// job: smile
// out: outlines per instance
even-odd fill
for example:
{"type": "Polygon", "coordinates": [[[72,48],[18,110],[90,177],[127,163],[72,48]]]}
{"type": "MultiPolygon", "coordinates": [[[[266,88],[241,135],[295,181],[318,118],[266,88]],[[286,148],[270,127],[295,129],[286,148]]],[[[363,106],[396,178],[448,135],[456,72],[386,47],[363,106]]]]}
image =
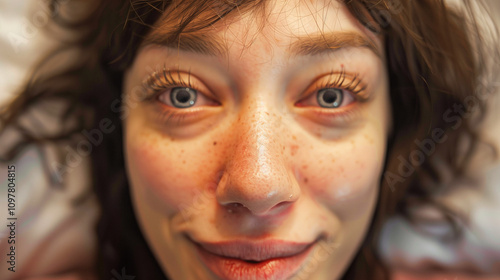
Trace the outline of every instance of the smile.
{"type": "Polygon", "coordinates": [[[309,243],[301,243],[269,240],[271,241],[249,242],[238,241],[234,242],[212,243],[200,243],[194,242],[197,248],[200,258],[205,265],[210,270],[220,278],[226,280],[247,280],[266,279],[275,280],[288,279],[298,272],[317,241],[309,243]]]}

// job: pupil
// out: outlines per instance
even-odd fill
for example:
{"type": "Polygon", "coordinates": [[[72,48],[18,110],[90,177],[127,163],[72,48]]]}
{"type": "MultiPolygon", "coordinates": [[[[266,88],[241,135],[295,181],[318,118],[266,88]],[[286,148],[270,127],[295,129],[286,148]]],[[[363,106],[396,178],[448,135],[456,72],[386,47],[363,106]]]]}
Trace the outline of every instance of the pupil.
{"type": "Polygon", "coordinates": [[[189,92],[187,90],[183,89],[178,91],[177,90],[176,98],[178,102],[183,103],[184,103],[190,100],[191,96],[189,92]]]}
{"type": "Polygon", "coordinates": [[[317,100],[319,104],[323,107],[328,108],[337,108],[342,104],[343,98],[343,93],[341,89],[333,88],[334,89],[328,88],[330,89],[324,89],[319,91],[318,93],[317,100]]]}
{"type": "Polygon", "coordinates": [[[330,91],[326,91],[323,96],[323,100],[327,103],[332,103],[338,100],[338,95],[335,91],[329,90],[330,91]]]}
{"type": "Polygon", "coordinates": [[[186,87],[180,88],[182,87],[176,87],[178,88],[173,88],[171,92],[170,99],[173,105],[174,106],[180,108],[186,108],[190,107],[194,105],[196,101],[196,97],[197,92],[194,90],[190,88],[186,87]]]}

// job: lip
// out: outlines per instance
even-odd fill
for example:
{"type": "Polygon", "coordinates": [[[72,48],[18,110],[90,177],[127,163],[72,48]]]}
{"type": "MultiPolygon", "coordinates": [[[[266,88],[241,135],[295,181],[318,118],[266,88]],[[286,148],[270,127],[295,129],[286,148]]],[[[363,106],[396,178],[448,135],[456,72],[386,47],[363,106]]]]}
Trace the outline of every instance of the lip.
{"type": "Polygon", "coordinates": [[[317,241],[306,243],[289,242],[278,240],[267,240],[265,241],[249,242],[243,241],[212,243],[198,243],[193,241],[196,246],[201,259],[207,267],[209,269],[220,278],[226,280],[253,280],[258,279],[281,280],[287,279],[297,273],[317,241]]]}

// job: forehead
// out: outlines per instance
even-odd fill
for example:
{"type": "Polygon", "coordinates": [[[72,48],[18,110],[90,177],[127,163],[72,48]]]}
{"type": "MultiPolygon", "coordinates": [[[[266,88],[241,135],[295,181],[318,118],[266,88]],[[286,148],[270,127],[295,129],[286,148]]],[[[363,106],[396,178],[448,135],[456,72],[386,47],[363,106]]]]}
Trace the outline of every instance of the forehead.
{"type": "Polygon", "coordinates": [[[358,22],[348,11],[344,4],[334,0],[288,0],[284,1],[263,1],[258,5],[238,7],[222,17],[217,9],[205,7],[198,15],[184,25],[181,20],[187,16],[182,14],[187,9],[182,9],[182,5],[177,5],[167,11],[156,27],[146,39],[144,45],[157,44],[166,46],[173,49],[191,51],[211,55],[239,55],[257,53],[274,53],[282,51],[292,55],[304,55],[315,54],[344,47],[367,47],[380,57],[381,40],[358,22]],[[219,17],[218,22],[202,24],[214,17],[219,17]],[[177,32],[182,25],[182,32],[177,32]]]}

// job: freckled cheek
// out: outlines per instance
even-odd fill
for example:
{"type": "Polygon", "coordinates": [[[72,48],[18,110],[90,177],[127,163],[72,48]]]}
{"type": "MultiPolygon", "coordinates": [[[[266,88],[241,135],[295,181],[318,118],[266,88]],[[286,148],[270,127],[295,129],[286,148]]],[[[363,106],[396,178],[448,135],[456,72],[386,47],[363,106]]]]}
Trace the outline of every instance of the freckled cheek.
{"type": "Polygon", "coordinates": [[[322,202],[325,206],[344,217],[365,213],[368,209],[363,208],[363,206],[370,206],[370,202],[374,197],[378,188],[383,164],[383,147],[362,140],[353,144],[351,148],[339,147],[321,158],[325,165],[317,169],[316,174],[309,174],[309,187],[317,200],[322,202]],[[333,158],[336,160],[328,160],[328,158],[333,158]]]}
{"type": "Polygon", "coordinates": [[[193,199],[198,191],[198,185],[193,176],[188,176],[186,167],[180,168],[180,166],[186,165],[185,159],[177,153],[175,154],[164,148],[143,142],[128,144],[126,148],[128,171],[128,175],[131,182],[131,186],[137,192],[142,192],[142,196],[147,200],[146,205],[168,214],[172,214],[179,211],[184,205],[188,205],[193,199]]]}

